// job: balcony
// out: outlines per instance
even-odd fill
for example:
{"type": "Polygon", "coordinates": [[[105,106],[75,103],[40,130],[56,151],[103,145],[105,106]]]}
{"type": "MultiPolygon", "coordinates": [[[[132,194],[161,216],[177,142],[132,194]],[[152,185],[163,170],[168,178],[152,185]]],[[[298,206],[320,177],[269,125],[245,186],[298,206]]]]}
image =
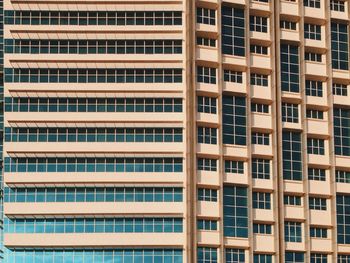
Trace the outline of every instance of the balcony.
{"type": "Polygon", "coordinates": [[[196,31],[201,31],[206,32],[217,33],[217,25],[212,25],[200,23],[196,23],[196,31]]]}
{"type": "Polygon", "coordinates": [[[302,181],[298,181],[286,180],[284,182],[284,192],[295,193],[299,193],[303,194],[304,192],[303,186],[303,182],[302,181]]]}
{"type": "Polygon", "coordinates": [[[275,239],[273,235],[254,234],[254,251],[263,252],[275,252],[275,239]]]}
{"type": "Polygon", "coordinates": [[[250,9],[253,9],[261,11],[266,12],[266,13],[271,12],[269,3],[261,2],[250,1],[250,9]]]}
{"type": "Polygon", "coordinates": [[[299,16],[299,13],[298,2],[282,1],[280,1],[280,13],[286,15],[295,16],[299,16]]]}
{"type": "Polygon", "coordinates": [[[267,129],[271,129],[273,128],[272,121],[272,116],[268,114],[256,113],[252,113],[252,117],[251,121],[252,127],[257,128],[267,129]]]}
{"type": "Polygon", "coordinates": [[[255,189],[269,189],[273,190],[274,186],[273,183],[272,176],[270,176],[270,179],[255,179],[257,178],[252,179],[252,187],[255,189]]]}
{"type": "Polygon", "coordinates": [[[207,113],[197,112],[197,122],[201,123],[205,123],[218,124],[219,122],[219,115],[217,114],[213,114],[207,113]]]}
{"type": "Polygon", "coordinates": [[[268,156],[273,156],[273,149],[272,145],[266,145],[252,144],[252,154],[261,156],[270,157],[268,156]]]}
{"type": "Polygon", "coordinates": [[[250,31],[250,38],[252,39],[256,39],[264,41],[271,41],[270,36],[270,32],[264,33],[265,32],[250,31]]]}
{"type": "MultiPolygon", "coordinates": [[[[285,242],[285,250],[294,251],[305,251],[305,243],[303,242],[285,242]]],[[[303,238],[303,235],[302,236],[303,238]]]]}
{"type": "Polygon", "coordinates": [[[215,93],[215,94],[219,93],[219,86],[217,84],[201,83],[197,82],[196,85],[196,90],[199,91],[203,92],[204,93],[215,93]]]}
{"type": "Polygon", "coordinates": [[[201,47],[197,47],[196,50],[196,60],[205,61],[215,62],[215,64],[218,60],[218,50],[214,48],[201,47]]]}
{"type": "Polygon", "coordinates": [[[252,98],[256,98],[268,100],[272,101],[273,100],[272,93],[272,88],[270,86],[266,87],[259,86],[253,85],[251,85],[251,96],[252,98]]]}
{"type": "Polygon", "coordinates": [[[218,203],[216,202],[212,202],[200,201],[198,202],[197,203],[197,216],[202,217],[215,217],[219,218],[220,216],[220,208],[218,203]]]}
{"type": "Polygon", "coordinates": [[[197,183],[201,185],[212,185],[219,186],[220,184],[220,177],[218,172],[210,171],[197,171],[197,183]]]}
{"type": "Polygon", "coordinates": [[[330,161],[328,152],[328,148],[326,144],[328,144],[328,141],[325,141],[325,155],[309,154],[308,155],[308,163],[313,164],[322,165],[320,166],[329,165],[330,163],[330,161]]]}
{"type": "Polygon", "coordinates": [[[311,96],[306,96],[306,103],[310,105],[324,106],[322,107],[326,108],[328,104],[326,93],[325,88],[323,88],[323,92],[324,96],[323,97],[311,96]]]}
{"type": "Polygon", "coordinates": [[[311,250],[314,251],[319,251],[332,253],[333,251],[332,245],[332,241],[331,239],[317,238],[311,238],[310,241],[311,250]]]}
{"type": "Polygon", "coordinates": [[[219,246],[221,243],[220,233],[217,231],[203,231],[199,230],[197,233],[197,243],[200,245],[215,245],[219,246]]]}
{"type": "Polygon", "coordinates": [[[227,55],[223,54],[222,57],[222,63],[225,64],[235,65],[238,66],[245,67],[247,66],[246,57],[244,56],[239,56],[227,55]]]}
{"type": "Polygon", "coordinates": [[[327,207],[328,205],[329,210],[309,210],[310,212],[310,223],[311,225],[328,226],[332,226],[332,218],[329,206],[330,205],[328,201],[327,203],[327,207]]]}
{"type": "Polygon", "coordinates": [[[348,156],[344,156],[336,155],[335,157],[336,161],[335,165],[339,167],[350,167],[350,157],[348,156]]]}
{"type": "MultiPolygon", "coordinates": [[[[310,18],[314,19],[325,20],[326,18],[325,14],[324,1],[320,1],[320,8],[306,7],[304,7],[304,16],[310,18]]],[[[328,2],[327,3],[328,5],[328,2]]]]}
{"type": "Polygon", "coordinates": [[[217,144],[213,144],[197,143],[197,153],[202,154],[219,155],[219,145],[217,144]]]}
{"type": "Polygon", "coordinates": [[[307,122],[307,133],[310,134],[314,134],[327,136],[329,135],[329,131],[328,122],[324,120],[310,119],[308,119],[307,122]]]}
{"type": "MultiPolygon", "coordinates": [[[[327,68],[326,64],[317,62],[309,61],[305,61],[305,69],[306,75],[320,76],[322,79],[326,79],[327,75],[327,68]]],[[[317,41],[320,42],[322,41],[317,41]]]]}
{"type": "Polygon", "coordinates": [[[224,176],[224,181],[225,183],[236,184],[248,185],[248,181],[249,179],[247,174],[241,174],[225,173],[224,176]]]}
{"type": "Polygon", "coordinates": [[[341,105],[343,105],[350,106],[350,101],[349,96],[343,96],[335,95],[334,94],[333,99],[334,104],[341,105]]]}
{"type": "Polygon", "coordinates": [[[289,30],[281,29],[281,39],[286,40],[292,41],[295,42],[295,41],[300,42],[300,36],[299,31],[295,30],[289,30]]]}
{"type": "Polygon", "coordinates": [[[251,54],[250,59],[251,67],[256,68],[261,68],[269,70],[271,70],[271,59],[269,56],[257,54],[251,54]]]}
{"type": "Polygon", "coordinates": [[[224,144],[224,147],[223,152],[224,156],[230,156],[235,157],[248,158],[248,148],[247,146],[235,145],[224,144]]]}
{"type": "Polygon", "coordinates": [[[293,219],[304,220],[305,218],[304,212],[304,208],[301,206],[293,206],[285,205],[284,210],[286,220],[287,219],[293,219]]]}
{"type": "Polygon", "coordinates": [[[228,81],[223,82],[223,91],[230,92],[245,94],[247,93],[247,86],[245,81],[245,77],[243,75],[243,83],[231,82],[226,82],[228,81]]]}
{"type": "MultiPolygon", "coordinates": [[[[253,220],[260,221],[265,221],[274,222],[274,213],[273,209],[253,209],[253,220]]],[[[273,206],[273,204],[270,205],[273,206]]]]}
{"type": "Polygon", "coordinates": [[[323,195],[331,195],[331,186],[329,181],[320,181],[310,180],[308,181],[309,187],[309,192],[310,194],[323,195]]]}

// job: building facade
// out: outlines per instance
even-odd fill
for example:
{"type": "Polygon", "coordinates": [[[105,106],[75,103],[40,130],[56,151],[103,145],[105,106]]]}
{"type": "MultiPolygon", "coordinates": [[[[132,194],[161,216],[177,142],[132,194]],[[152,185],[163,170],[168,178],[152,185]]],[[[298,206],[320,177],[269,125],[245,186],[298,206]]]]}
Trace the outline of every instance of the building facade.
{"type": "Polygon", "coordinates": [[[3,185],[4,263],[195,263],[293,263],[350,263],[350,138],[349,1],[335,0],[192,0],[107,0],[103,1],[85,0],[4,0],[4,51],[4,181],[3,185]]]}

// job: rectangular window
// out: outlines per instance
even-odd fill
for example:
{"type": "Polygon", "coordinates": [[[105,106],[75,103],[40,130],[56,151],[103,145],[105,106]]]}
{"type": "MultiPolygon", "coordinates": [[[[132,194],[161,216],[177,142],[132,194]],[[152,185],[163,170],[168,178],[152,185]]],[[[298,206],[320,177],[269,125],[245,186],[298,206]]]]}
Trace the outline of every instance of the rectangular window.
{"type": "Polygon", "coordinates": [[[250,52],[253,54],[255,54],[268,55],[268,48],[267,46],[255,45],[251,44],[250,47],[250,52]]]}
{"type": "Polygon", "coordinates": [[[244,174],[244,162],[242,161],[229,160],[225,160],[225,173],[229,173],[244,174]]]}
{"type": "Polygon", "coordinates": [[[332,58],[332,68],[335,69],[347,70],[349,69],[348,65],[349,49],[348,28],[347,24],[332,22],[331,25],[331,36],[332,58]]]}
{"type": "Polygon", "coordinates": [[[334,108],[333,114],[334,118],[334,140],[335,154],[338,155],[346,156],[350,156],[350,124],[349,126],[350,120],[350,109],[340,108],[334,108]]]}
{"type": "Polygon", "coordinates": [[[338,261],[336,262],[341,263],[349,263],[350,261],[350,255],[346,255],[338,254],[338,261]]]}
{"type": "Polygon", "coordinates": [[[284,225],[285,239],[286,242],[302,242],[302,223],[299,222],[285,221],[284,225]]]}
{"type": "Polygon", "coordinates": [[[214,39],[201,37],[197,37],[197,45],[206,46],[212,47],[216,47],[216,40],[214,39]]]}
{"type": "Polygon", "coordinates": [[[224,211],[224,236],[233,237],[241,237],[248,238],[248,195],[247,197],[248,192],[246,187],[241,187],[230,185],[224,185],[223,207],[224,211]]]}
{"type": "Polygon", "coordinates": [[[251,73],[250,76],[250,84],[253,85],[263,86],[267,87],[268,85],[268,75],[259,74],[255,73],[251,73]]]}
{"type": "Polygon", "coordinates": [[[197,111],[203,113],[216,114],[217,112],[217,99],[215,98],[203,96],[198,96],[197,98],[198,108],[197,106],[197,111]]]}
{"type": "Polygon", "coordinates": [[[272,263],[273,261],[273,255],[267,254],[258,254],[254,253],[253,258],[253,263],[272,263]]]}
{"type": "Polygon", "coordinates": [[[322,83],[321,81],[305,80],[306,94],[307,96],[311,96],[322,97],[323,95],[323,90],[322,83]]]}
{"type": "Polygon", "coordinates": [[[343,96],[347,96],[348,94],[348,88],[346,84],[342,84],[334,83],[332,85],[333,91],[333,95],[343,96]]]}
{"type": "Polygon", "coordinates": [[[150,39],[148,40],[137,39],[131,40],[115,40],[82,40],[72,39],[68,40],[60,39],[6,39],[6,48],[7,53],[46,54],[182,54],[182,40],[169,40],[171,39],[155,40],[150,39]]]}
{"type": "Polygon", "coordinates": [[[215,10],[211,9],[197,7],[197,23],[212,25],[215,25],[216,18],[215,12],[216,14],[215,10]]]}
{"type": "Polygon", "coordinates": [[[272,225],[270,224],[266,224],[254,223],[253,226],[253,233],[262,234],[272,234],[272,225]]]}
{"type": "Polygon", "coordinates": [[[299,121],[298,104],[286,103],[282,102],[282,121],[285,122],[298,123],[299,121]]]}
{"type": "Polygon", "coordinates": [[[130,158],[132,157],[124,158],[121,157],[115,158],[67,158],[58,157],[60,158],[47,157],[35,158],[17,158],[5,157],[5,172],[21,172],[19,173],[31,172],[39,173],[46,172],[52,173],[53,172],[86,172],[101,173],[110,172],[125,173],[136,172],[143,173],[147,172],[160,173],[174,173],[183,172],[183,158],[170,158],[172,157],[160,158],[151,157],[143,158],[130,158]]]}
{"type": "Polygon", "coordinates": [[[35,203],[48,202],[129,202],[182,202],[183,199],[182,188],[160,187],[82,187],[50,187],[44,188],[41,187],[37,188],[5,188],[6,195],[5,196],[5,202],[31,202],[35,203]]]}
{"type": "Polygon", "coordinates": [[[330,3],[330,9],[334,11],[345,12],[345,1],[339,0],[331,0],[330,3]]]}
{"type": "Polygon", "coordinates": [[[308,61],[318,62],[322,62],[322,54],[319,53],[305,52],[305,60],[308,61]]]}
{"type": "Polygon", "coordinates": [[[309,109],[307,109],[306,112],[306,117],[310,119],[316,119],[323,120],[324,118],[324,114],[323,114],[324,112],[319,110],[309,109]]]}
{"type": "Polygon", "coordinates": [[[304,253],[300,252],[285,252],[285,263],[305,263],[304,258],[304,253]]]}
{"type": "MultiPolygon", "coordinates": [[[[183,262],[183,253],[182,249],[177,249],[169,248],[165,249],[159,248],[126,248],[128,249],[120,248],[85,248],[55,248],[42,250],[30,248],[32,249],[24,249],[12,250],[8,252],[8,256],[10,259],[6,262],[29,262],[31,261],[36,263],[51,262],[94,262],[105,263],[110,262],[137,263],[145,262],[157,263],[155,262],[179,263],[183,262]]],[[[84,226],[80,226],[82,229],[84,226]]]]}
{"type": "Polygon", "coordinates": [[[223,116],[223,143],[226,144],[242,145],[246,145],[246,132],[247,134],[246,127],[247,123],[246,102],[246,97],[230,96],[223,96],[222,100],[223,104],[222,106],[223,116]]]}
{"type": "Polygon", "coordinates": [[[297,93],[300,92],[299,85],[299,50],[298,46],[296,46],[285,44],[281,44],[281,87],[282,91],[293,92],[297,93]]]}
{"type": "Polygon", "coordinates": [[[267,145],[271,144],[270,143],[270,135],[266,133],[252,132],[252,144],[267,145]]]}
{"type": "Polygon", "coordinates": [[[254,112],[265,113],[269,113],[269,105],[267,104],[261,104],[255,103],[251,103],[251,111],[254,112]]]}
{"type": "Polygon", "coordinates": [[[324,155],[325,153],[325,149],[324,140],[322,139],[312,138],[308,138],[307,141],[307,150],[308,154],[324,155]]]}
{"type": "Polygon", "coordinates": [[[262,192],[253,192],[253,208],[256,209],[271,209],[271,195],[270,193],[262,192]]]}
{"type": "Polygon", "coordinates": [[[268,19],[267,17],[255,16],[250,16],[250,31],[262,32],[267,33],[268,31],[268,19]]]}
{"type": "Polygon", "coordinates": [[[238,71],[226,70],[224,70],[224,81],[227,82],[243,83],[243,73],[238,71]]]}
{"type": "Polygon", "coordinates": [[[116,26],[153,25],[182,25],[182,11],[134,11],[130,10],[126,11],[69,11],[41,11],[37,10],[33,11],[26,11],[5,11],[8,24],[42,25],[81,25],[79,26],[96,25],[103,26],[110,25],[116,26]]]}
{"type": "Polygon", "coordinates": [[[202,158],[198,158],[197,161],[197,169],[203,171],[217,171],[217,160],[215,159],[202,158]]]}
{"type": "Polygon", "coordinates": [[[340,244],[350,244],[350,215],[350,195],[337,194],[336,198],[336,202],[337,224],[337,242],[340,244]]]}
{"type": "Polygon", "coordinates": [[[207,247],[198,247],[197,250],[197,263],[216,263],[218,262],[217,253],[217,248],[207,247]]]}
{"type": "MultiPolygon", "coordinates": [[[[320,25],[310,24],[304,24],[304,38],[307,39],[317,40],[321,40],[321,27],[320,25]]],[[[310,1],[312,0],[308,0],[306,1],[310,1]]]]}
{"type": "Polygon", "coordinates": [[[46,98],[41,97],[39,98],[28,98],[23,97],[17,98],[13,98],[7,97],[5,105],[6,111],[21,112],[182,112],[182,98],[144,98],[140,97],[128,98],[130,97],[122,98],[63,98],[52,98],[54,97],[46,98]]]}
{"type": "Polygon", "coordinates": [[[215,220],[210,220],[198,219],[197,222],[197,229],[199,230],[216,231],[217,229],[217,221],[215,220]]]}
{"type": "Polygon", "coordinates": [[[99,68],[91,68],[89,69],[73,68],[5,68],[5,82],[14,83],[182,83],[182,68],[99,68]]]}
{"type": "Polygon", "coordinates": [[[222,49],[223,54],[238,56],[245,56],[245,24],[244,9],[237,8],[229,6],[223,5],[222,6],[222,49]]]}
{"type": "Polygon", "coordinates": [[[298,181],[302,180],[302,162],[301,133],[295,132],[283,131],[282,138],[282,145],[283,167],[283,178],[286,180],[298,180],[298,181]]]}
{"type": "Polygon", "coordinates": [[[280,20],[280,28],[282,29],[291,30],[295,31],[297,26],[297,23],[292,21],[282,20],[280,20]]]}
{"type": "Polygon", "coordinates": [[[143,218],[77,218],[49,218],[43,219],[39,218],[31,219],[11,219],[5,217],[5,233],[23,233],[27,234],[40,233],[53,233],[57,234],[70,233],[158,233],[179,233],[183,232],[183,218],[168,218],[170,217],[163,218],[159,217],[153,218],[149,217],[143,218]]]}
{"type": "Polygon", "coordinates": [[[314,210],[327,210],[327,199],[325,198],[314,197],[310,197],[309,200],[309,209],[314,210]]]}
{"type": "Polygon", "coordinates": [[[315,238],[327,238],[327,228],[314,227],[310,227],[310,237],[315,238]]]}
{"type": "Polygon", "coordinates": [[[207,67],[197,66],[197,82],[201,83],[216,84],[216,68],[211,68],[207,67]]]}
{"type": "Polygon", "coordinates": [[[350,183],[350,171],[348,171],[336,170],[335,173],[336,178],[336,182],[341,183],[350,183]]]}
{"type": "Polygon", "coordinates": [[[198,188],[198,201],[204,201],[213,202],[217,202],[217,190],[213,189],[205,188],[198,188]]]}
{"type": "Polygon", "coordinates": [[[320,0],[304,0],[304,5],[305,7],[320,8],[320,0]]]}
{"type": "Polygon", "coordinates": [[[285,205],[296,206],[301,206],[301,196],[289,195],[284,195],[284,203],[285,205]]]}
{"type": "Polygon", "coordinates": [[[216,128],[202,127],[198,126],[200,127],[197,127],[197,141],[198,143],[213,144],[217,144],[217,130],[216,128]]]}
{"type": "Polygon", "coordinates": [[[258,158],[253,158],[252,161],[252,178],[257,179],[270,179],[270,160],[266,159],[258,158]]]}
{"type": "Polygon", "coordinates": [[[239,249],[227,248],[225,250],[225,254],[226,262],[224,263],[244,263],[245,261],[245,252],[243,249],[239,249]]]}
{"type": "Polygon", "coordinates": [[[327,254],[313,253],[311,253],[310,258],[310,263],[327,263],[327,254]]]}
{"type": "Polygon", "coordinates": [[[308,179],[310,180],[321,181],[325,181],[326,179],[326,171],[325,169],[315,168],[308,168],[308,179]]]}

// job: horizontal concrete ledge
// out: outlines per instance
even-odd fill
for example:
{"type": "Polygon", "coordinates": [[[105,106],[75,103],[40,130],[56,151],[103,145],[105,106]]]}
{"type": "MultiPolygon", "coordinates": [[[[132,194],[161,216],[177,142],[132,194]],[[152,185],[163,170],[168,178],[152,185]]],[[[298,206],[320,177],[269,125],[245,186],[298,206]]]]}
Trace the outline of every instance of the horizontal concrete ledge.
{"type": "Polygon", "coordinates": [[[175,184],[177,185],[182,184],[186,181],[185,173],[113,173],[60,173],[4,173],[4,182],[9,186],[15,185],[49,186],[62,186],[66,185],[81,186],[92,185],[119,186],[125,184],[129,185],[150,184],[166,184],[170,186],[175,184]]]}
{"type": "Polygon", "coordinates": [[[126,202],[80,202],[76,203],[74,202],[70,203],[60,202],[54,202],[50,203],[4,203],[4,214],[10,217],[13,216],[21,216],[26,217],[34,215],[47,216],[52,216],[59,215],[60,217],[64,216],[78,216],[76,215],[87,216],[91,215],[98,216],[110,216],[114,215],[131,216],[138,217],[136,216],[159,215],[167,216],[168,215],[182,217],[186,210],[186,208],[182,202],[126,202]]]}
{"type": "Polygon", "coordinates": [[[95,247],[162,247],[183,248],[183,246],[186,242],[186,235],[183,233],[122,233],[118,234],[112,233],[80,233],[78,234],[6,234],[4,237],[4,245],[7,247],[95,247]]]}

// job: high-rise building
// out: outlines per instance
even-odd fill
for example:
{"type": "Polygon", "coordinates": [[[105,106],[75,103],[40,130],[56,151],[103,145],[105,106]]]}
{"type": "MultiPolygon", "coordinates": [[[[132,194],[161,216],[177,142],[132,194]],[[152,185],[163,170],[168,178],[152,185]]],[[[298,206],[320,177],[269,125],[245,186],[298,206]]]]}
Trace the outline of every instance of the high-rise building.
{"type": "Polygon", "coordinates": [[[4,0],[4,7],[4,208],[4,263],[323,263],[350,263],[350,89],[349,48],[350,9],[348,0],[129,0],[4,0]]]}

